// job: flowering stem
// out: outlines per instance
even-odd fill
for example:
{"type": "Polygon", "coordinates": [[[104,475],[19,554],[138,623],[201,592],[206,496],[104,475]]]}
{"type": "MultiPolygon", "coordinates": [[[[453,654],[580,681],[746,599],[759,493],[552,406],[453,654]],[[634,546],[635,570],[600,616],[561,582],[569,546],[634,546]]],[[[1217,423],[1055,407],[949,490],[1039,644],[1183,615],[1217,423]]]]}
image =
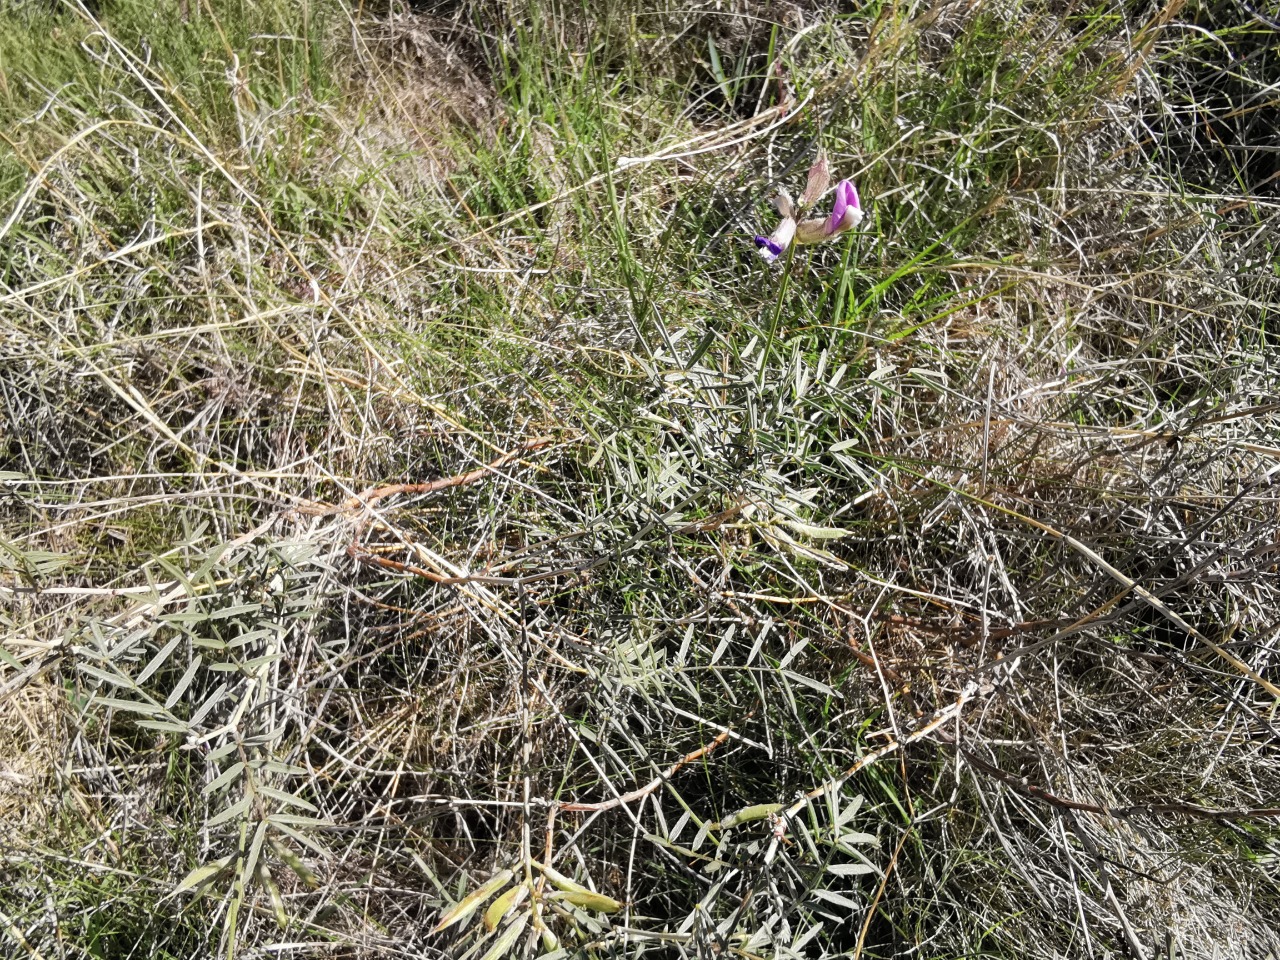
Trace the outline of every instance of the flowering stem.
{"type": "Polygon", "coordinates": [[[758,386],[763,387],[766,370],[775,340],[786,295],[789,284],[791,267],[796,248],[793,244],[787,248],[782,273],[782,278],[772,317],[770,322],[761,356],[758,378],[758,386]]]}

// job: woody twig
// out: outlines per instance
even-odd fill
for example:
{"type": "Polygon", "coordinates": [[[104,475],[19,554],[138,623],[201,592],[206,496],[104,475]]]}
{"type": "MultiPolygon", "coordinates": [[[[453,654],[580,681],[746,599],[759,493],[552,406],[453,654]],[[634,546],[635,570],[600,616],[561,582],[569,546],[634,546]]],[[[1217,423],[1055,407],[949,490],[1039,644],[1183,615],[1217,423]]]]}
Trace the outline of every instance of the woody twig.
{"type": "Polygon", "coordinates": [[[553,438],[538,438],[522,444],[512,451],[503,455],[486,465],[468,472],[423,483],[408,483],[371,486],[335,505],[318,502],[304,503],[294,508],[293,512],[299,515],[323,517],[343,514],[352,514],[390,496],[427,494],[472,483],[491,475],[497,470],[520,459],[528,453],[549,446],[554,442],[553,438]]]}

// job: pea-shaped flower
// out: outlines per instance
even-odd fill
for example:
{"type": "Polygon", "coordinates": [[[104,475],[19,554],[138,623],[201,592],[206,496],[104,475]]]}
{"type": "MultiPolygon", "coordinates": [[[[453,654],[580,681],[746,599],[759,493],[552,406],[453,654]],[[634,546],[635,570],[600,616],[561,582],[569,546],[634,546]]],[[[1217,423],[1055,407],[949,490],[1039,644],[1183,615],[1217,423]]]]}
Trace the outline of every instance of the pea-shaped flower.
{"type": "Polygon", "coordinates": [[[821,243],[852,229],[860,223],[863,215],[857,190],[850,180],[842,180],[837,185],[832,213],[828,217],[802,220],[798,220],[799,215],[813,205],[826,190],[829,183],[829,174],[826,159],[821,156],[810,170],[806,187],[797,206],[784,190],[779,193],[775,205],[784,218],[770,237],[756,236],[754,240],[761,256],[769,262],[775,261],[793,242],[802,245],[821,243]]]}

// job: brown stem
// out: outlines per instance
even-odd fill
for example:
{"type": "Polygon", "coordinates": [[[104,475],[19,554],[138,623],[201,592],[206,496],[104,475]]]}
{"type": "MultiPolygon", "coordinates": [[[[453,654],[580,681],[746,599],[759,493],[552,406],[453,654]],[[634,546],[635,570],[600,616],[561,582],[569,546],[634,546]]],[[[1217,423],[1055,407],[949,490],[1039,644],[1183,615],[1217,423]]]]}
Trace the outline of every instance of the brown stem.
{"type": "Polygon", "coordinates": [[[1280,818],[1280,808],[1212,808],[1178,801],[1149,804],[1133,804],[1120,807],[1110,807],[1067,799],[1056,795],[992,764],[968,749],[947,741],[949,746],[957,750],[974,767],[1004,783],[1022,795],[1041,801],[1057,808],[1086,812],[1113,818],[1124,818],[1144,814],[1150,815],[1163,814],[1196,818],[1236,820],[1280,818]]]}
{"type": "MultiPolygon", "coordinates": [[[[732,736],[732,727],[721,732],[709,743],[690,752],[667,768],[664,772],[645,785],[629,792],[604,801],[589,803],[560,803],[557,808],[564,811],[595,812],[608,810],[651,794],[663,784],[671,779],[685,766],[708,755],[732,736]]],[[[755,713],[754,709],[744,717],[744,722],[752,717],[755,713]]]]}
{"type": "Polygon", "coordinates": [[[360,493],[349,497],[337,505],[315,502],[304,503],[294,508],[293,513],[309,516],[327,516],[352,513],[387,497],[402,494],[416,495],[433,493],[442,490],[472,483],[481,479],[530,452],[547,446],[554,442],[552,438],[539,438],[520,445],[517,449],[498,458],[487,465],[468,472],[423,483],[381,485],[368,487],[360,493]]]}

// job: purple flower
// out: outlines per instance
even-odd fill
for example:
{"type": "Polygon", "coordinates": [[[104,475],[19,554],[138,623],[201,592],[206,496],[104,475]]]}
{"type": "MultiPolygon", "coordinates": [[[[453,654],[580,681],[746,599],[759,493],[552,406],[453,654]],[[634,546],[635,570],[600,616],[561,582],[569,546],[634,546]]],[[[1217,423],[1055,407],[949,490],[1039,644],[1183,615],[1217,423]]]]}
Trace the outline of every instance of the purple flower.
{"type": "Polygon", "coordinates": [[[848,180],[843,180],[836,186],[836,197],[832,214],[828,221],[826,231],[828,235],[834,235],[839,232],[851,229],[859,223],[863,216],[857,191],[853,183],[848,180]]]}
{"type": "Polygon", "coordinates": [[[841,180],[836,187],[833,209],[830,217],[797,221],[798,215],[813,205],[826,190],[830,181],[826,158],[821,155],[809,171],[807,184],[798,204],[794,204],[785,191],[779,194],[776,204],[783,219],[770,237],[755,236],[754,241],[762,257],[769,262],[775,262],[793,242],[800,244],[814,244],[826,241],[857,226],[863,215],[857,190],[850,180],[841,180]]]}
{"type": "MultiPolygon", "coordinates": [[[[757,236],[753,239],[761,255],[767,262],[773,262],[784,252],[794,239],[798,224],[792,215],[786,215],[770,237],[757,236]]],[[[789,207],[789,199],[787,205],[789,207]]]]}
{"type": "Polygon", "coordinates": [[[813,244],[822,242],[854,228],[859,224],[863,216],[857,191],[850,180],[842,180],[836,187],[833,211],[829,217],[803,221],[798,226],[795,241],[800,244],[813,244]]]}

